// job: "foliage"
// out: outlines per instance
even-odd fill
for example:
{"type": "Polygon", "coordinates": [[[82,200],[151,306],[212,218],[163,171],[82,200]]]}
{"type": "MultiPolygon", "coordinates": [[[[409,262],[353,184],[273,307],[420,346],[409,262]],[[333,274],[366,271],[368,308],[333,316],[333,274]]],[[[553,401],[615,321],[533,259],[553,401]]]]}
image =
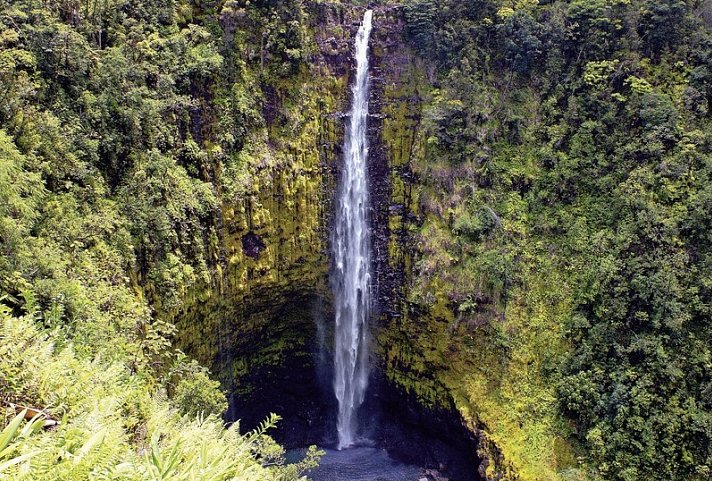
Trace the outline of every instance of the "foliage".
{"type": "Polygon", "coordinates": [[[204,370],[197,370],[180,380],[175,389],[175,393],[173,396],[174,401],[179,410],[183,413],[193,417],[197,415],[221,415],[227,408],[227,402],[225,396],[220,390],[220,382],[211,380],[208,375],[204,370]]]}
{"type": "MultiPolygon", "coordinates": [[[[1,313],[0,336],[3,354],[0,358],[0,386],[11,386],[11,392],[25,393],[28,402],[48,407],[51,413],[62,420],[57,430],[42,431],[42,420],[31,421],[17,434],[25,413],[9,422],[0,436],[0,466],[12,480],[46,480],[114,479],[119,480],[159,479],[166,480],[195,479],[216,480],[250,479],[259,480],[295,480],[313,464],[320,454],[314,451],[300,464],[284,466],[281,448],[265,434],[279,418],[273,416],[254,432],[241,435],[237,424],[226,430],[216,415],[184,416],[159,392],[151,394],[146,381],[136,377],[121,363],[83,358],[70,346],[57,350],[45,333],[38,331],[29,317],[14,317],[5,310],[1,313]],[[132,444],[145,445],[146,449],[138,449],[132,444]]],[[[209,383],[201,392],[214,400],[219,392],[209,383]]]]}
{"type": "Polygon", "coordinates": [[[439,13],[428,26],[414,14],[410,17],[412,46],[441,67],[424,116],[428,147],[418,173],[425,181],[419,271],[412,297],[419,304],[433,303],[426,293],[444,293],[456,322],[447,329],[448,353],[463,352],[444,377],[462,397],[461,407],[475,414],[523,479],[709,479],[712,464],[710,384],[709,240],[702,227],[712,221],[706,200],[710,182],[711,140],[707,72],[710,32],[695,13],[696,2],[628,0],[556,1],[518,7],[509,2],[486,2],[472,16],[462,15],[471,2],[452,0],[410,3],[424,13],[439,4],[439,13]],[[421,42],[426,32],[435,48],[421,42]],[[452,31],[468,32],[455,40],[452,31]]]}
{"type": "MultiPolygon", "coordinates": [[[[412,47],[436,68],[423,116],[425,159],[413,169],[423,181],[415,280],[410,293],[415,308],[431,314],[406,331],[423,344],[423,369],[440,369],[462,410],[471,412],[523,479],[709,479],[712,461],[710,289],[712,186],[712,42],[705,5],[689,0],[407,0],[403,10],[412,47]]],[[[253,183],[249,173],[272,161],[271,144],[291,135],[300,118],[283,106],[301,94],[314,48],[304,1],[77,1],[0,0],[0,391],[4,400],[45,406],[62,421],[57,431],[38,431],[20,418],[6,419],[0,441],[0,467],[17,479],[191,479],[296,479],[316,461],[314,450],[302,464],[283,466],[284,452],[260,431],[240,436],[236,426],[226,430],[215,416],[225,409],[225,398],[206,372],[171,346],[175,328],[166,320],[186,308],[185,300],[221,275],[226,252],[219,246],[223,216],[253,183]]]]}
{"type": "Polygon", "coordinates": [[[56,430],[35,431],[4,418],[1,427],[22,432],[0,450],[0,465],[10,479],[54,480],[105,479],[297,479],[319,456],[314,450],[304,462],[286,466],[277,446],[264,433],[240,435],[237,425],[226,430],[219,417],[226,408],[225,397],[207,371],[172,347],[176,329],[169,321],[194,291],[220,276],[218,234],[222,204],[237,200],[254,159],[244,145],[264,145],[263,85],[300,73],[309,48],[301,2],[229,2],[222,13],[218,2],[148,1],[70,1],[0,0],[0,314],[0,400],[43,407],[62,422],[56,430]],[[242,23],[241,12],[257,22],[242,23]]]}
{"type": "Polygon", "coordinates": [[[27,410],[25,409],[15,416],[0,433],[0,474],[7,471],[11,468],[30,459],[30,458],[39,453],[31,452],[20,455],[13,454],[18,450],[19,445],[31,434],[42,428],[43,422],[40,418],[35,418],[28,422],[20,431],[20,428],[26,416],[27,410]]]}

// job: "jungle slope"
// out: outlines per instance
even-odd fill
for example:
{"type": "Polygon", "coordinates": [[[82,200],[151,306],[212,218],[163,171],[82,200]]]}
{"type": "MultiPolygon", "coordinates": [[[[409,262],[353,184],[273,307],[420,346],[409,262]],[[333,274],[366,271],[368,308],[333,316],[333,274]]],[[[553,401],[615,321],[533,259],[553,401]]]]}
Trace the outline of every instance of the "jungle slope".
{"type": "MultiPolygon", "coordinates": [[[[403,1],[411,48],[420,55],[383,94],[400,100],[384,107],[384,141],[398,174],[391,194],[404,209],[386,213],[400,244],[390,246],[406,277],[404,312],[378,333],[384,373],[424,404],[449,403],[449,396],[481,437],[486,475],[524,479],[709,479],[712,394],[710,375],[710,124],[712,65],[708,4],[682,1],[591,0],[567,2],[403,1]]],[[[159,463],[176,477],[229,455],[242,462],[216,477],[292,478],[296,472],[262,468],[280,454],[271,443],[224,433],[216,419],[194,423],[196,411],[222,412],[226,401],[205,371],[170,346],[176,330],[167,320],[184,319],[178,339],[207,362],[214,362],[222,319],[205,316],[201,306],[227,298],[227,314],[257,285],[274,286],[278,296],[289,297],[283,285],[302,278],[309,290],[323,289],[325,208],[319,203],[332,174],[320,162],[336,158],[340,122],[314,113],[337,110],[347,91],[342,57],[350,33],[337,25],[325,32],[317,22],[351,22],[338,2],[258,1],[160,1],[52,2],[4,1],[0,35],[0,287],[3,307],[0,334],[0,390],[4,400],[45,407],[63,422],[58,431],[38,433],[12,445],[11,457],[41,449],[50,454],[13,467],[30,479],[86,479],[90,474],[142,479],[159,463]],[[320,33],[335,37],[333,46],[318,43],[320,33]],[[191,324],[200,317],[209,323],[204,332],[191,324]],[[195,448],[206,441],[212,448],[204,453],[195,448]]],[[[228,359],[229,370],[244,375],[245,366],[228,359]]]]}
{"type": "Polygon", "coordinates": [[[407,245],[416,245],[406,315],[381,332],[385,360],[402,388],[427,402],[437,402],[442,385],[454,396],[456,405],[486,442],[494,442],[504,458],[486,467],[485,475],[528,480],[575,479],[641,480],[646,479],[709,480],[712,465],[710,271],[712,96],[712,18],[709,3],[692,1],[586,0],[569,2],[420,0],[405,3],[411,46],[435,66],[422,113],[419,153],[410,166],[418,180],[416,220],[404,217],[407,245]]]}
{"type": "MultiPolygon", "coordinates": [[[[313,452],[302,465],[283,467],[283,451],[260,431],[246,435],[223,428],[221,417],[227,405],[218,383],[209,379],[207,371],[170,344],[176,332],[167,314],[180,308],[192,287],[219,277],[221,205],[234,204],[253,183],[252,175],[269,155],[256,155],[268,144],[267,113],[260,110],[266,92],[291,90],[297,96],[312,43],[301,2],[265,2],[242,6],[237,3],[122,1],[96,2],[45,2],[25,0],[1,2],[0,35],[0,316],[0,397],[2,402],[44,408],[49,416],[62,422],[56,430],[16,433],[7,450],[0,441],[0,470],[13,479],[183,479],[200,475],[201,479],[295,479],[316,459],[313,452]]],[[[15,414],[3,406],[3,428],[15,414]]]]}

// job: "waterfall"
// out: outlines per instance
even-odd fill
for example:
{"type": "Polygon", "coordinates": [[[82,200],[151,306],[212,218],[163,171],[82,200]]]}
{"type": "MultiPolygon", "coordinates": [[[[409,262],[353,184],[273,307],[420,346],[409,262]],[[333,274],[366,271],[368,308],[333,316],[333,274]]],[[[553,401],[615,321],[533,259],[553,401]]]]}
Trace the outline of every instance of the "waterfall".
{"type": "Polygon", "coordinates": [[[364,399],[369,373],[369,346],[368,323],[370,308],[370,292],[371,262],[368,219],[367,155],[368,75],[368,46],[372,20],[372,11],[367,9],[355,40],[356,74],[351,88],[353,96],[349,123],[346,130],[343,150],[344,158],[331,245],[334,262],[332,285],[335,303],[334,389],[338,404],[337,428],[339,449],[354,445],[357,427],[357,412],[364,399]]]}

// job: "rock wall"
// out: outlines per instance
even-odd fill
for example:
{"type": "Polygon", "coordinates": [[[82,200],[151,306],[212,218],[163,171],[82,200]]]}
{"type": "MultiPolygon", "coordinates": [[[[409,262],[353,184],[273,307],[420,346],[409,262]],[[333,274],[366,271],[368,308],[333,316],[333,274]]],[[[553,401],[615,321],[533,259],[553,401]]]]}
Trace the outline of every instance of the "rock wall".
{"type": "MultiPolygon", "coordinates": [[[[180,311],[171,315],[178,328],[177,343],[185,352],[213,368],[227,390],[232,404],[227,420],[241,419],[250,428],[272,410],[286,418],[276,438],[290,446],[321,441],[332,431],[333,396],[328,379],[331,304],[328,283],[329,262],[328,234],[339,167],[352,64],[352,40],[365,8],[333,2],[309,2],[313,46],[307,69],[290,86],[265,91],[265,112],[287,111],[292,122],[288,127],[269,124],[248,176],[251,180],[242,201],[223,206],[218,218],[221,259],[213,279],[193,292],[180,311]]],[[[515,478],[473,413],[463,409],[451,379],[450,339],[446,334],[453,315],[438,295],[433,306],[416,305],[410,299],[414,263],[420,256],[418,240],[424,219],[420,206],[422,189],[418,173],[426,159],[426,143],[421,122],[435,70],[414,55],[407,45],[402,8],[389,2],[374,2],[374,28],[371,45],[372,84],[369,129],[369,181],[371,185],[375,283],[377,306],[374,347],[376,367],[373,386],[385,415],[401,416],[405,421],[447,441],[455,440],[474,459],[481,459],[480,475],[486,479],[515,478]]]]}
{"type": "Polygon", "coordinates": [[[458,374],[453,367],[462,365],[462,353],[451,329],[456,316],[442,293],[432,292],[428,304],[414,298],[410,291],[414,284],[415,264],[425,256],[420,243],[426,215],[421,205],[426,200],[427,141],[422,122],[436,78],[435,68],[417,57],[409,48],[402,7],[387,4],[376,9],[373,45],[373,94],[370,139],[372,147],[370,154],[374,214],[373,218],[379,312],[376,345],[376,358],[381,381],[382,402],[388,411],[420,426],[433,436],[452,440],[479,462],[478,474],[482,479],[515,480],[517,476],[496,445],[488,437],[486,428],[458,391],[458,374]]]}
{"type": "MultiPolygon", "coordinates": [[[[329,268],[328,231],[336,172],[343,134],[343,112],[347,103],[349,55],[348,36],[349,18],[339,4],[315,3],[312,7],[313,36],[312,52],[303,72],[289,86],[264,88],[264,112],[280,112],[290,122],[278,121],[277,115],[265,116],[268,121],[262,132],[255,132],[248,174],[248,186],[240,201],[223,205],[218,217],[220,261],[212,280],[196,289],[180,311],[171,314],[178,328],[177,343],[187,353],[212,368],[228,391],[232,408],[227,418],[242,417],[249,424],[259,422],[269,411],[237,412],[233,409],[241,400],[265,398],[263,405],[288,416],[280,407],[289,406],[289,399],[269,399],[276,394],[265,389],[262,380],[289,374],[282,372],[287,365],[298,367],[294,371],[313,369],[312,354],[316,336],[313,319],[320,306],[329,305],[328,272],[329,268]]],[[[301,406],[298,400],[303,393],[294,393],[293,404],[301,406]]]]}

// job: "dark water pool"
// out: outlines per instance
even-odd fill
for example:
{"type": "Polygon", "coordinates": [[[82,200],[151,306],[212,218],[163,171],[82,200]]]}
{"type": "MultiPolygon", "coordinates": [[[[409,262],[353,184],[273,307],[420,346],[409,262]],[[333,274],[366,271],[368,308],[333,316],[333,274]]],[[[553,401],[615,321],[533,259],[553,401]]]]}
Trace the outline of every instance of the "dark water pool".
{"type": "MultiPolygon", "coordinates": [[[[308,477],[314,481],[417,481],[426,476],[423,468],[413,465],[405,464],[395,460],[383,449],[365,446],[346,449],[340,451],[331,449],[324,449],[326,454],[321,458],[319,467],[307,473],[308,477]]],[[[294,450],[289,453],[290,458],[298,459],[304,456],[304,450],[294,450]]]]}

